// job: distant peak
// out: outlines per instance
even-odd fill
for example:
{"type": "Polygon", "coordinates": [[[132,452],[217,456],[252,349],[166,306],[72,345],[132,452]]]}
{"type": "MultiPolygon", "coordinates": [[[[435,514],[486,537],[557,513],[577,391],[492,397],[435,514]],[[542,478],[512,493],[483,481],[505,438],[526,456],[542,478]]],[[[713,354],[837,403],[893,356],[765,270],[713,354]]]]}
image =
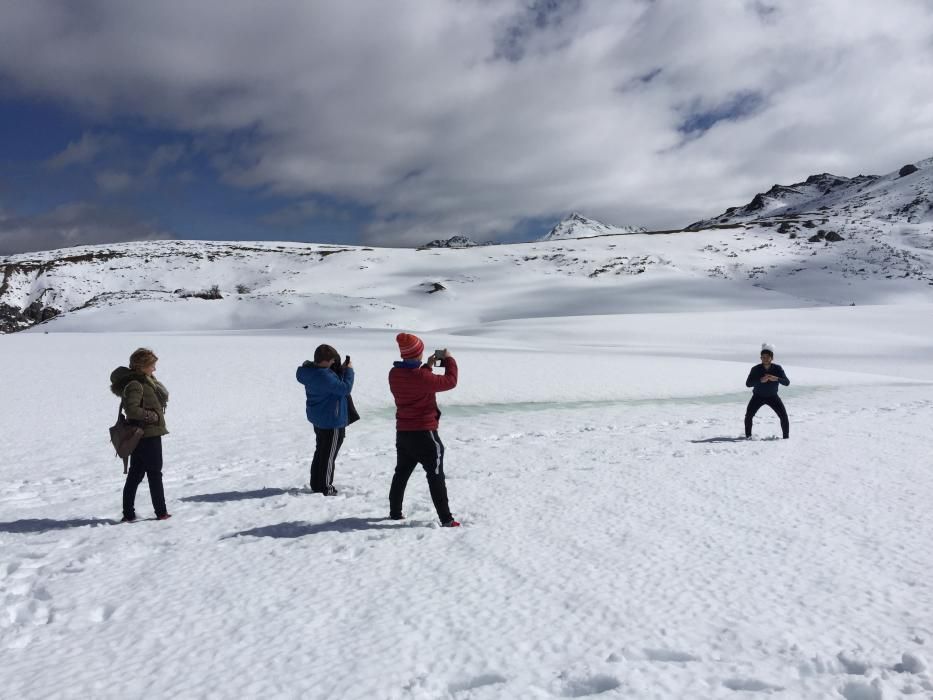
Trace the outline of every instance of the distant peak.
{"type": "Polygon", "coordinates": [[[585,216],[577,211],[573,211],[565,217],[544,236],[538,240],[545,241],[558,240],[606,235],[614,235],[630,233],[637,233],[646,231],[645,227],[629,226],[619,227],[605,224],[597,220],[585,216]]]}
{"type": "Polygon", "coordinates": [[[424,245],[423,248],[464,248],[477,246],[480,245],[464,235],[455,235],[445,240],[443,239],[436,239],[424,245]]]}

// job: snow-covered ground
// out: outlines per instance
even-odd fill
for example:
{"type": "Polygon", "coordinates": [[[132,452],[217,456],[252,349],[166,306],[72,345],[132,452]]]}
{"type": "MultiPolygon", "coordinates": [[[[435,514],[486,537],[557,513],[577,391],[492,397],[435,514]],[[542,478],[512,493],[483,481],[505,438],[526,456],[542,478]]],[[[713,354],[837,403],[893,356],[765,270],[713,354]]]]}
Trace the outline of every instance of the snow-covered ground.
{"type": "MultiPolygon", "coordinates": [[[[721,279],[633,292],[626,313],[598,316],[570,304],[571,282],[555,273],[552,294],[515,296],[521,276],[503,294],[504,311],[491,320],[469,306],[440,331],[419,331],[429,348],[448,346],[461,363],[461,386],[440,397],[451,507],[463,528],[438,528],[423,477],[416,473],[408,487],[405,522],[386,520],[388,487],[394,465],[394,420],[386,376],[396,352],[393,310],[370,310],[369,327],[254,331],[112,332],[114,318],[92,308],[61,320],[59,330],[80,330],[77,320],[106,333],[23,333],[0,337],[2,451],[0,455],[0,696],[12,698],[455,698],[847,698],[933,697],[933,457],[933,304],[820,307],[752,287],[741,293],[721,279]],[[123,472],[106,439],[117,401],[108,393],[108,373],[141,344],[160,355],[158,376],[171,389],[164,475],[171,520],[118,525],[123,472]],[[305,492],[313,438],[293,370],[322,341],[353,357],[357,373],[354,397],[364,420],[351,427],[335,473],[339,496],[328,499],[305,492]],[[780,440],[776,416],[762,408],[752,441],[739,440],[748,393],[743,382],[763,340],[771,341],[793,384],[780,390],[791,417],[791,440],[780,440]]],[[[139,515],[151,513],[145,483],[136,498],[139,515]]],[[[424,322],[449,316],[430,309],[411,322],[424,322]]],[[[611,297],[594,294],[594,308],[610,307],[611,297]]]]}

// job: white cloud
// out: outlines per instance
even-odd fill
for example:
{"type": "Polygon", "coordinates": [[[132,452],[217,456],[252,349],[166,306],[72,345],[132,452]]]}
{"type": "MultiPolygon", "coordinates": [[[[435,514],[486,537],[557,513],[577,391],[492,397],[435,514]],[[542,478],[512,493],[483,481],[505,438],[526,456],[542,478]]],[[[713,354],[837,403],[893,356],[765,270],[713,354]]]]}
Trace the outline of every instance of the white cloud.
{"type": "Polygon", "coordinates": [[[171,233],[159,229],[156,225],[124,212],[101,208],[87,203],[77,202],[60,206],[43,215],[32,217],[13,216],[0,210],[0,256],[26,252],[61,248],[79,245],[142,240],[169,239],[174,238],[171,233]]]}
{"type": "Polygon", "coordinates": [[[423,233],[491,236],[528,217],[556,217],[574,208],[610,223],[676,227],[748,200],[756,191],[827,169],[844,175],[886,171],[930,155],[933,142],[933,8],[924,0],[890,0],[884,4],[845,0],[705,0],[582,0],[570,2],[458,0],[252,3],[245,0],[143,3],[97,0],[76,6],[63,0],[36,0],[6,6],[0,29],[0,73],[29,93],[66,101],[101,118],[128,113],[199,136],[214,147],[215,160],[228,182],[306,197],[320,195],[360,202],[379,214],[366,235],[383,242],[422,242],[423,233]],[[740,118],[728,119],[730,105],[754,106],[740,118]]]}

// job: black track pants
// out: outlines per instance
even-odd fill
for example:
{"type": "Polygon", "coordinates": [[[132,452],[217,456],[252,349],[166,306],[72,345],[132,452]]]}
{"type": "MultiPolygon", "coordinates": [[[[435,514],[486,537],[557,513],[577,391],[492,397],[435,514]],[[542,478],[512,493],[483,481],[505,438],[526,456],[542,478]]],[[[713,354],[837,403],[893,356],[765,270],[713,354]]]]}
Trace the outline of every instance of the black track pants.
{"type": "Polygon", "coordinates": [[[766,397],[759,397],[753,395],[747,407],[745,418],[745,431],[746,437],[750,437],[752,432],[753,419],[757,412],[763,405],[767,405],[772,408],[779,418],[784,439],[789,437],[789,421],[787,412],[783,403],[778,396],[766,397]]]}
{"type": "Polygon", "coordinates": [[[415,467],[420,463],[425,471],[432,500],[441,523],[446,523],[453,519],[449,509],[445,478],[443,467],[444,447],[436,431],[398,431],[396,440],[397,456],[397,464],[392,481],[389,495],[390,507],[390,516],[397,517],[401,515],[405,489],[408,481],[415,467]]]}
{"type": "Polygon", "coordinates": [[[315,427],[316,445],[310,472],[310,486],[312,491],[325,493],[332,489],[336,459],[345,437],[345,428],[323,429],[315,427]]]}
{"type": "Polygon", "coordinates": [[[147,477],[153,506],[156,516],[161,516],[167,514],[162,479],[162,468],[163,464],[161,440],[161,436],[142,438],[130,458],[130,464],[123,492],[123,515],[128,519],[136,518],[134,505],[136,492],[144,476],[147,477]]]}

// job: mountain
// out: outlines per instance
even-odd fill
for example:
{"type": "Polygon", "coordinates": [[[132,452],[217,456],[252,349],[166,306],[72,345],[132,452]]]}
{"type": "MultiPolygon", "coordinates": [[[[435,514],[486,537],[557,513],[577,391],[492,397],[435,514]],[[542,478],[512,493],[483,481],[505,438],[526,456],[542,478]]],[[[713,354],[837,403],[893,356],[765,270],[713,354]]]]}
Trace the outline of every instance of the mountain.
{"type": "Polygon", "coordinates": [[[440,239],[435,239],[424,245],[423,248],[464,248],[473,247],[479,245],[466,236],[456,235],[446,240],[440,239]]]}
{"type": "Polygon", "coordinates": [[[328,328],[448,328],[524,318],[863,304],[933,303],[933,158],[884,176],[843,177],[825,174],[759,194],[751,202],[678,232],[638,232],[570,215],[543,241],[452,249],[445,247],[413,249],[266,242],[156,241],[81,247],[0,258],[0,333],[37,327],[55,331],[124,331],[328,328]]]}
{"type": "Polygon", "coordinates": [[[691,224],[686,230],[700,230],[724,225],[753,224],[769,225],[786,223],[790,226],[806,220],[821,220],[835,230],[863,229],[874,224],[933,224],[933,157],[915,164],[908,164],[896,171],[883,176],[861,175],[851,178],[825,173],[810,176],[806,180],[789,185],[775,185],[766,192],[758,193],[747,205],[729,208],[718,216],[691,224]]]}
{"type": "Polygon", "coordinates": [[[562,220],[547,234],[538,240],[547,241],[582,238],[595,236],[637,233],[642,233],[646,231],[644,227],[625,226],[621,227],[607,225],[596,220],[585,217],[578,213],[573,212],[562,220]]]}

